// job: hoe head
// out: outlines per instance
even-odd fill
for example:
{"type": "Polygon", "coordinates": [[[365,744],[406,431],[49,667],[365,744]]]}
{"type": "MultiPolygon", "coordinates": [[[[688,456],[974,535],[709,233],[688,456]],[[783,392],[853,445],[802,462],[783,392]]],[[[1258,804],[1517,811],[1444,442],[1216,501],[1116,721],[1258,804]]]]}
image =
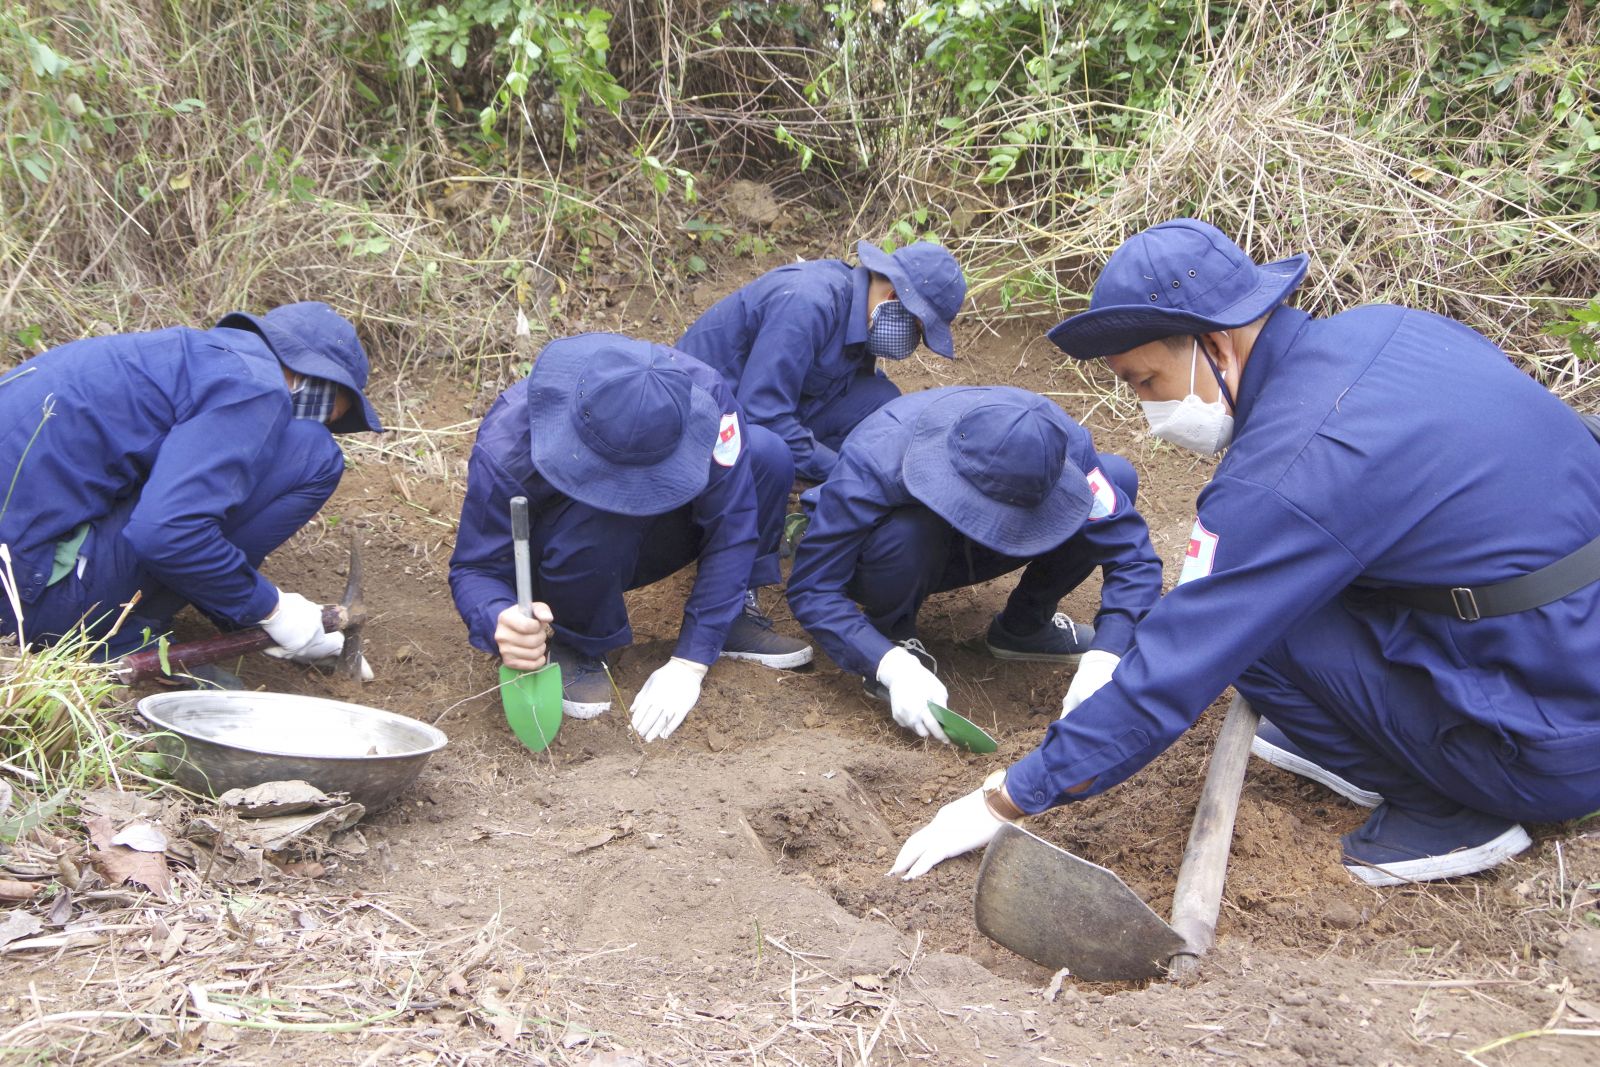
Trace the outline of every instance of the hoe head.
{"type": "Polygon", "coordinates": [[[1185,949],[1185,941],[1112,871],[1076,856],[1014,825],[1005,825],[986,849],[976,885],[976,925],[983,934],[1018,954],[1054,970],[1066,968],[1072,976],[1089,981],[1140,980],[1162,974],[1170,958],[1185,949]]]}

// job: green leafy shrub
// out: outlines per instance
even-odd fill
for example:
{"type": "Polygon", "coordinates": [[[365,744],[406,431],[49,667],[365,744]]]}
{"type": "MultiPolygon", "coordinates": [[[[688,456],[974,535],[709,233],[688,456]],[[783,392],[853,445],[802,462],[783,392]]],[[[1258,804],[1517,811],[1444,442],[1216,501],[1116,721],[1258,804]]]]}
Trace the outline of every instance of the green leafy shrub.
{"type": "Polygon", "coordinates": [[[582,122],[580,107],[588,99],[615,114],[628,94],[606,67],[612,14],[600,7],[566,0],[457,0],[449,4],[410,0],[400,4],[404,25],[402,63],[413,68],[430,59],[445,59],[457,72],[468,66],[469,58],[487,58],[497,77],[490,100],[479,110],[478,121],[485,134],[494,129],[504,115],[526,102],[531,89],[550,90],[561,109],[563,141],[574,148],[582,122]]]}

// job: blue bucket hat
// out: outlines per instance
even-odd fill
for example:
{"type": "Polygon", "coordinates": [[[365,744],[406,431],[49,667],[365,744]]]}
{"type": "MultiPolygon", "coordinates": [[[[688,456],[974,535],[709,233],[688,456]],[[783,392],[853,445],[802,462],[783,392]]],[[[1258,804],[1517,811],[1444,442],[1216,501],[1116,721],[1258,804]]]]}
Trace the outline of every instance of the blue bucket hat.
{"type": "Polygon", "coordinates": [[[1058,546],[1078,532],[1090,512],[1093,495],[1085,476],[1067,456],[1070,423],[1057,405],[1031,392],[1011,387],[953,387],[929,404],[915,422],[901,472],[910,493],[967,537],[1010,557],[1030,557],[1058,546]]]}
{"type": "Polygon", "coordinates": [[[959,265],[947,249],[929,242],[915,242],[889,255],[867,240],[861,240],[856,247],[858,258],[865,267],[888,278],[894,287],[896,296],[922,325],[924,342],[933,351],[946,358],[954,358],[950,326],[960,310],[968,289],[959,265]]]}
{"type": "Polygon", "coordinates": [[[335,382],[351,391],[354,401],[345,415],[328,426],[333,433],[366,431],[383,432],[379,417],[363,391],[369,376],[369,362],[353,325],[324,302],[300,302],[275,308],[260,316],[235,311],[219,320],[217,327],[252,330],[262,336],[282,364],[298,374],[335,382]]]}
{"type": "Polygon", "coordinates": [[[612,334],[592,334],[553,341],[542,350],[528,379],[532,461],[540,474],[562,493],[582,503],[614,514],[653,515],[669,512],[693,499],[706,487],[721,420],[720,405],[711,393],[695,384],[685,366],[691,357],[664,346],[612,334]]]}
{"type": "Polygon", "coordinates": [[[1048,332],[1049,339],[1070,356],[1087,360],[1118,354],[1163,337],[1219,331],[1247,325],[1282,303],[1304,278],[1308,261],[1304,253],[1259,266],[1219,229],[1200,220],[1184,218],[1161,223],[1128,239],[1112,254],[1094,287],[1088,310],[1063,321],[1048,332]]]}

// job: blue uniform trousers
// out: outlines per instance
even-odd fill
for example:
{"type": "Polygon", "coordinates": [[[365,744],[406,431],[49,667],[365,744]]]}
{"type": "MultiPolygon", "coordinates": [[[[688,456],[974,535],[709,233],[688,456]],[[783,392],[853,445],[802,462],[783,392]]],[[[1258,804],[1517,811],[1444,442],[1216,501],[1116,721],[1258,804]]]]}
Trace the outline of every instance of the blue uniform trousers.
{"type": "MultiPolygon", "coordinates": [[[[690,505],[657,516],[632,516],[603,511],[565,497],[532,517],[529,548],[533,559],[533,597],[549,605],[556,621],[552,627],[564,642],[585,655],[598,656],[632,642],[623,592],[655,583],[699,559],[704,538],[702,528],[692,520],[690,505]]],[[[747,424],[743,427],[755,486],[758,527],[758,553],[748,584],[751,589],[781,581],[778,552],[782,536],[785,501],[794,480],[793,460],[786,440],[764,428],[747,424]]]]}
{"type": "Polygon", "coordinates": [[[1589,731],[1556,741],[1531,739],[1464,719],[1439,701],[1430,671],[1387,660],[1373,628],[1342,600],[1334,600],[1286,635],[1238,679],[1235,687],[1310,758],[1338,775],[1407,809],[1443,815],[1463,806],[1518,821],[1551,821],[1580,817],[1597,808],[1591,769],[1600,761],[1600,731],[1589,731]]]}
{"type": "Polygon", "coordinates": [[[870,365],[852,377],[846,391],[826,402],[800,412],[800,420],[822,445],[837,450],[851,430],[875,411],[901,395],[900,389],[890,380],[879,374],[870,365]]]}
{"type": "MultiPolygon", "coordinates": [[[[121,533],[138,501],[137,495],[120,502],[109,514],[94,520],[79,552],[80,566],[49,587],[25,610],[24,632],[30,642],[58,639],[87,617],[90,633],[102,637],[116,620],[121,606],[138,591],[140,600],[102,652],[111,659],[134,651],[151,638],[166,632],[187,600],[149,575],[121,533]]],[[[333,493],[343,472],[343,455],[332,437],[320,423],[296,419],[286,425],[278,452],[268,474],[248,497],[224,517],[220,529],[224,538],[242,551],[251,567],[258,568],[266,556],[307,523],[333,493]]],[[[0,596],[0,632],[16,632],[9,605],[0,596]]]]}
{"type": "MultiPolygon", "coordinates": [[[[1081,537],[1072,537],[1057,548],[1031,559],[1006,556],[963,536],[927,507],[915,506],[899,508],[868,537],[846,590],[877,630],[895,642],[916,636],[916,616],[928,595],[983,582],[1025,568],[1003,611],[1003,623],[1015,633],[1033,632],[1052,618],[1061,599],[1092,573],[1099,561],[1081,537]]],[[[1132,466],[1119,455],[1100,453],[1103,472],[1131,504],[1137,499],[1138,477],[1132,466]]]]}

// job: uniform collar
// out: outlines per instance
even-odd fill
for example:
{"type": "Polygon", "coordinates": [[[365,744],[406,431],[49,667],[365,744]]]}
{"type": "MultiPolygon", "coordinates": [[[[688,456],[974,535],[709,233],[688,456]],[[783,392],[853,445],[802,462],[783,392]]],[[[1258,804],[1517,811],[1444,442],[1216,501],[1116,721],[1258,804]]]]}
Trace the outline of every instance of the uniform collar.
{"type": "Polygon", "coordinates": [[[1280,358],[1286,353],[1311,317],[1308,313],[1288,306],[1280,306],[1271,315],[1254,343],[1239,386],[1234,414],[1236,433],[1248,418],[1255,401],[1280,358]]]}
{"type": "Polygon", "coordinates": [[[871,273],[866,267],[857,265],[853,270],[853,288],[851,304],[847,316],[844,343],[850,345],[866,343],[868,329],[868,296],[871,273]]]}

